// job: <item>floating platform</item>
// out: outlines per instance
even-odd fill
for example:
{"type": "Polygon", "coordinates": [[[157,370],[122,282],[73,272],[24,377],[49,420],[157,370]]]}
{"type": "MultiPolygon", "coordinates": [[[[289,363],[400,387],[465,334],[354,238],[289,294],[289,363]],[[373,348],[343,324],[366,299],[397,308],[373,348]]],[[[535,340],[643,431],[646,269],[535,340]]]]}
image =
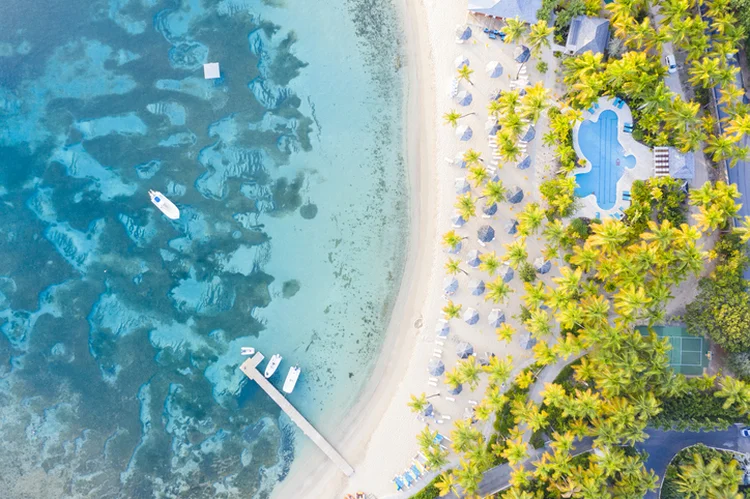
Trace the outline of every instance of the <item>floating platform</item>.
{"type": "Polygon", "coordinates": [[[350,476],[354,473],[354,469],[348,463],[336,450],[306,419],[258,370],[257,367],[264,358],[259,352],[252,357],[245,361],[240,367],[241,371],[249,378],[257,383],[279,406],[300,429],[309,438],[322,450],[331,461],[333,461],[346,476],[350,476]]]}
{"type": "Polygon", "coordinates": [[[204,79],[216,79],[220,78],[220,68],[219,63],[208,63],[203,65],[204,73],[204,79]]]}

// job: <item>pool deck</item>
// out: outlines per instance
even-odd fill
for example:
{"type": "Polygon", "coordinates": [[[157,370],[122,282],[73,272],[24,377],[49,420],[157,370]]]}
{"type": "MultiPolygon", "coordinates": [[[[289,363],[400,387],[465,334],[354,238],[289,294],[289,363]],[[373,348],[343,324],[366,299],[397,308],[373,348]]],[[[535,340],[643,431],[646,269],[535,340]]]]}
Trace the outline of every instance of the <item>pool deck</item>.
{"type": "Polygon", "coordinates": [[[274,386],[257,369],[258,364],[263,360],[263,356],[257,353],[252,357],[245,361],[240,367],[241,371],[249,378],[257,383],[279,406],[302,431],[305,435],[313,441],[326,455],[346,476],[350,476],[354,473],[354,469],[338,452],[274,386]]]}
{"type": "MultiPolygon", "coordinates": [[[[618,119],[618,126],[617,139],[624,151],[625,155],[632,155],[637,159],[634,168],[624,168],[622,177],[617,181],[616,194],[617,202],[610,210],[603,210],[597,203],[596,196],[592,194],[580,199],[580,207],[576,215],[595,219],[597,212],[600,218],[612,217],[629,206],[630,200],[623,200],[623,191],[629,191],[634,180],[645,180],[651,177],[653,173],[653,159],[651,149],[635,140],[631,134],[624,132],[623,127],[624,123],[632,123],[632,114],[626,103],[622,108],[615,107],[613,98],[601,98],[598,102],[599,107],[592,112],[584,111],[584,119],[590,121],[598,121],[600,114],[608,110],[615,112],[618,119]]],[[[592,169],[592,165],[583,154],[578,143],[578,137],[581,121],[574,126],[573,133],[573,146],[578,157],[586,161],[586,165],[575,170],[572,174],[580,174],[588,172],[592,169]]]]}

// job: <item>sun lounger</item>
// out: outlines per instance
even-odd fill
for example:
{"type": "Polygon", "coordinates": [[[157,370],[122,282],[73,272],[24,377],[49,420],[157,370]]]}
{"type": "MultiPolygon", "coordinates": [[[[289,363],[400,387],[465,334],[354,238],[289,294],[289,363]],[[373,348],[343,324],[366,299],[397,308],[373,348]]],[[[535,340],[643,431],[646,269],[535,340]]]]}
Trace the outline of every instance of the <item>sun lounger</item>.
{"type": "Polygon", "coordinates": [[[488,35],[490,39],[497,39],[497,36],[493,33],[489,33],[488,35]]]}
{"type": "Polygon", "coordinates": [[[436,353],[433,353],[433,356],[437,358],[441,358],[441,355],[436,353]]]}
{"type": "Polygon", "coordinates": [[[422,462],[416,459],[415,459],[412,461],[414,466],[415,466],[423,473],[427,472],[426,471],[426,469],[422,462]]]}
{"type": "Polygon", "coordinates": [[[595,102],[594,104],[594,108],[597,109],[599,109],[600,106],[598,102],[595,102]]]}
{"type": "Polygon", "coordinates": [[[406,486],[406,488],[410,488],[413,484],[414,481],[411,476],[406,473],[405,473],[401,475],[400,475],[406,486]]]}
{"type": "Polygon", "coordinates": [[[394,477],[393,482],[395,485],[398,491],[404,490],[405,486],[405,485],[402,479],[398,476],[394,477]]]}
{"type": "Polygon", "coordinates": [[[600,212],[596,212],[595,214],[595,218],[598,219],[600,219],[600,212]]]}
{"type": "Polygon", "coordinates": [[[624,100],[620,100],[620,101],[617,106],[620,110],[624,106],[625,102],[624,100]]]}
{"type": "Polygon", "coordinates": [[[478,402],[474,400],[468,400],[468,402],[469,404],[474,406],[478,405],[478,402]]]}
{"type": "Polygon", "coordinates": [[[616,97],[613,102],[613,106],[615,106],[616,107],[619,103],[620,102],[620,98],[618,97],[616,97]]]}
{"type": "Polygon", "coordinates": [[[437,419],[434,421],[438,424],[443,424],[443,420],[441,419],[437,419]]]}
{"type": "Polygon", "coordinates": [[[444,352],[440,349],[436,348],[434,349],[434,353],[438,353],[442,354],[444,352]]]}
{"type": "Polygon", "coordinates": [[[452,416],[447,415],[442,415],[443,418],[449,420],[453,419],[450,417],[452,416]]]}
{"type": "Polygon", "coordinates": [[[588,112],[589,112],[593,114],[594,112],[594,107],[592,106],[593,107],[588,108],[588,112]]]}
{"type": "Polygon", "coordinates": [[[451,397],[445,397],[445,400],[452,402],[455,402],[455,398],[451,397]]]}
{"type": "Polygon", "coordinates": [[[489,33],[490,31],[490,29],[486,27],[483,30],[484,33],[489,33]]]}
{"type": "Polygon", "coordinates": [[[435,387],[437,386],[437,383],[432,381],[428,381],[428,385],[435,387]]]}
{"type": "Polygon", "coordinates": [[[439,380],[438,378],[434,377],[428,377],[428,380],[431,381],[438,382],[439,380]]]}

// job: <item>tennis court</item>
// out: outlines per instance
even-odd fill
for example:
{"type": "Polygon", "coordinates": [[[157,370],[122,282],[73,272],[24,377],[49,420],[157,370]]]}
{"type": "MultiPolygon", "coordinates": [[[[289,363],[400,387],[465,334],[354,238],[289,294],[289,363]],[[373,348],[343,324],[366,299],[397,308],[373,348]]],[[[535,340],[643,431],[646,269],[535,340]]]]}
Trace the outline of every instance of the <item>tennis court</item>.
{"type": "MultiPolygon", "coordinates": [[[[672,349],[668,354],[670,358],[670,365],[676,372],[691,376],[695,376],[703,374],[703,370],[708,367],[709,362],[708,353],[708,342],[703,338],[689,335],[684,327],[678,326],[655,326],[651,328],[659,337],[665,337],[669,339],[672,349]]],[[[648,328],[639,326],[638,330],[643,334],[648,334],[648,328]]]]}

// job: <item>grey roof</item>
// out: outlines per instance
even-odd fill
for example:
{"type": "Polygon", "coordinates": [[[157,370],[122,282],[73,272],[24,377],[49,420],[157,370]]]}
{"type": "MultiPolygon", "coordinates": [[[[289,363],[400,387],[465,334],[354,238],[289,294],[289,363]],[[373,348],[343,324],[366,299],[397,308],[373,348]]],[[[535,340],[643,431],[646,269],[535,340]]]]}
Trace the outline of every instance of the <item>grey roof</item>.
{"type": "Polygon", "coordinates": [[[533,125],[529,125],[528,127],[520,138],[519,140],[526,142],[528,142],[534,139],[535,135],[535,129],[533,125]]]}
{"type": "Polygon", "coordinates": [[[455,99],[458,105],[463,106],[467,106],[471,104],[473,100],[472,94],[465,90],[463,90],[456,95],[455,99]]]}
{"type": "Polygon", "coordinates": [[[514,272],[513,269],[507,264],[500,267],[498,274],[503,280],[506,283],[512,280],[514,276],[514,272]]]}
{"type": "Polygon", "coordinates": [[[695,172],[695,161],[693,152],[689,152],[684,154],[673,147],[669,147],[669,164],[670,176],[674,178],[685,179],[689,180],[693,179],[695,172]]]}
{"type": "Polygon", "coordinates": [[[530,51],[528,47],[524,45],[518,45],[514,50],[514,60],[519,63],[523,63],[527,62],[530,58],[530,51]]]}
{"type": "Polygon", "coordinates": [[[507,234],[512,235],[517,233],[517,231],[518,221],[514,219],[509,219],[505,225],[504,224],[504,229],[507,234]]]}
{"type": "Polygon", "coordinates": [[[440,360],[436,358],[431,358],[428,364],[428,371],[430,375],[434,376],[438,376],[442,375],[445,371],[445,367],[444,363],[440,360]]]}
{"type": "Polygon", "coordinates": [[[505,322],[505,316],[504,312],[500,309],[492,309],[488,317],[488,322],[491,327],[498,327],[505,322]]]}
{"type": "Polygon", "coordinates": [[[467,40],[472,37],[472,32],[471,28],[467,25],[468,26],[458,26],[456,30],[456,37],[461,40],[467,40]]]}
{"type": "Polygon", "coordinates": [[[435,329],[436,334],[441,337],[447,337],[450,331],[450,326],[448,322],[446,321],[441,321],[443,320],[437,322],[435,329]]]}
{"type": "Polygon", "coordinates": [[[459,358],[465,359],[472,355],[474,351],[472,345],[466,342],[463,342],[458,344],[456,348],[456,352],[459,358]]]}
{"type": "Polygon", "coordinates": [[[443,288],[444,293],[450,295],[454,294],[458,289],[458,282],[456,278],[451,276],[449,276],[444,279],[443,288]]]}
{"type": "Polygon", "coordinates": [[[513,18],[517,17],[521,20],[527,23],[532,24],[537,21],[536,13],[542,6],[542,0],[468,0],[468,10],[475,13],[504,18],[513,18]]]}
{"type": "Polygon", "coordinates": [[[466,262],[470,267],[475,268],[479,266],[481,262],[480,256],[482,253],[477,250],[472,250],[468,253],[466,262]]]}
{"type": "Polygon", "coordinates": [[[583,16],[576,16],[571,22],[565,49],[566,54],[576,55],[591,51],[595,54],[604,52],[607,47],[609,40],[609,21],[605,19],[583,16]]]}
{"type": "Polygon", "coordinates": [[[521,347],[527,350],[532,348],[536,343],[537,342],[535,338],[533,338],[529,332],[527,332],[520,336],[520,343],[521,347]]]}
{"type": "Polygon", "coordinates": [[[479,315],[477,311],[476,310],[472,308],[468,308],[464,314],[463,318],[466,323],[470,325],[473,325],[477,323],[479,319],[479,315]]]}
{"type": "Polygon", "coordinates": [[[469,282],[469,289],[471,294],[475,296],[481,296],[485,291],[485,284],[483,280],[479,279],[480,280],[473,280],[469,282]]]}
{"type": "Polygon", "coordinates": [[[522,170],[529,168],[531,164],[531,159],[528,155],[522,159],[517,165],[517,169],[518,168],[522,170]]]}
{"type": "Polygon", "coordinates": [[[495,232],[492,227],[488,225],[484,225],[478,229],[478,238],[481,242],[486,243],[493,241],[495,237],[495,232]]]}
{"type": "Polygon", "coordinates": [[[551,269],[551,262],[548,260],[546,260],[542,257],[538,257],[534,262],[534,267],[540,274],[544,274],[548,273],[551,269]]]}
{"type": "Polygon", "coordinates": [[[516,186],[509,191],[507,195],[507,200],[511,203],[515,204],[520,203],[523,199],[524,195],[523,191],[520,187],[516,186]]]}

